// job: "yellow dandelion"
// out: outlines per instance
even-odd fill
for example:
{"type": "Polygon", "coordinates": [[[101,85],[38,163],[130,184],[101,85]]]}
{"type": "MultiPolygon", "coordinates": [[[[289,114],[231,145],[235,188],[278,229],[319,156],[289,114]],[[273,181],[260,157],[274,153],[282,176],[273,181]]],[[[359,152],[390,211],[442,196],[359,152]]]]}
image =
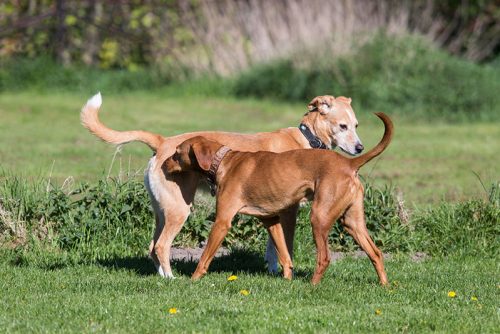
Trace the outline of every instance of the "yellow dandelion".
{"type": "Polygon", "coordinates": [[[476,296],[472,296],[471,299],[473,301],[478,301],[478,298],[476,296]]]}
{"type": "Polygon", "coordinates": [[[238,277],[236,275],[232,275],[228,277],[227,280],[229,281],[233,281],[237,280],[238,277]]]}
{"type": "Polygon", "coordinates": [[[168,314],[176,314],[178,312],[177,309],[178,308],[169,308],[168,312],[170,313],[168,314]]]}
{"type": "Polygon", "coordinates": [[[381,315],[382,313],[383,312],[379,309],[376,309],[375,312],[376,315],[381,315]]]}
{"type": "Polygon", "coordinates": [[[448,297],[453,298],[457,297],[456,296],[456,292],[454,291],[449,291],[448,293],[448,297]]]}
{"type": "Polygon", "coordinates": [[[250,293],[248,290],[244,289],[242,290],[240,290],[240,294],[244,296],[248,296],[250,293]]]}

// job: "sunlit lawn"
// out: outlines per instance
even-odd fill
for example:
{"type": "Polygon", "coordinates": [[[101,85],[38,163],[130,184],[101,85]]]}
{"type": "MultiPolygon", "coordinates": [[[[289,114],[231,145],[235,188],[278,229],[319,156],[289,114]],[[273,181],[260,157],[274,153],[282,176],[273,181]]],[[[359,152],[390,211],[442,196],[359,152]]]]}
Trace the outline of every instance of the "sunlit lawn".
{"type": "MultiPolygon", "coordinates": [[[[151,153],[146,146],[136,143],[124,147],[109,171],[115,149],[109,145],[100,142],[86,131],[79,123],[79,110],[90,96],[78,94],[3,93],[0,96],[0,166],[14,173],[34,177],[51,177],[61,182],[71,175],[77,180],[94,180],[110,174],[115,176],[120,172],[137,172],[141,175],[151,153]]],[[[476,173],[486,186],[499,179],[500,152],[500,124],[448,124],[444,121],[432,123],[416,123],[398,114],[394,117],[396,134],[390,147],[381,157],[363,168],[362,174],[373,182],[392,184],[400,190],[407,202],[426,203],[447,200],[457,200],[485,195],[476,173]]],[[[306,108],[306,104],[288,104],[271,101],[241,100],[226,98],[164,95],[160,92],[150,93],[130,93],[110,96],[103,92],[104,101],[101,115],[104,123],[115,129],[144,129],[167,135],[206,129],[247,132],[270,131],[283,127],[297,126],[306,108]]],[[[358,111],[357,115],[360,123],[359,134],[367,148],[376,144],[382,135],[382,124],[371,113],[358,111]]]]}
{"type": "Polygon", "coordinates": [[[93,265],[60,265],[41,267],[36,265],[16,264],[11,255],[3,255],[0,267],[0,326],[6,332],[59,332],[64,333],[75,332],[163,332],[174,333],[197,332],[287,332],[302,333],[333,332],[344,333],[403,332],[492,333],[498,330],[498,311],[500,296],[498,263],[491,259],[429,259],[416,263],[405,256],[387,261],[386,266],[391,285],[388,289],[378,286],[374,269],[367,259],[345,259],[331,265],[321,283],[315,287],[309,283],[312,267],[312,261],[298,263],[298,273],[291,283],[279,277],[268,276],[261,267],[249,267],[243,262],[234,263],[230,258],[215,261],[211,272],[199,282],[193,283],[187,278],[194,268],[192,264],[175,266],[178,278],[174,280],[165,280],[153,273],[151,263],[146,259],[118,259],[93,265]],[[232,273],[238,277],[233,281],[226,280],[232,273]],[[456,294],[454,298],[447,296],[451,290],[456,294]],[[175,315],[168,311],[175,307],[175,315]]]}
{"type": "MultiPolygon", "coordinates": [[[[368,260],[347,258],[331,264],[320,285],[313,287],[309,282],[314,265],[315,256],[310,238],[298,237],[295,261],[296,275],[292,283],[266,274],[261,254],[232,255],[215,260],[208,275],[198,283],[189,281],[195,263],[175,263],[176,280],[165,280],[155,274],[153,264],[145,257],[121,257],[92,262],[69,261],[57,251],[27,249],[15,251],[0,250],[0,328],[7,332],[134,332],[302,332],[354,332],[497,332],[500,294],[498,260],[494,258],[425,257],[420,263],[410,260],[411,254],[395,254],[385,263],[391,286],[385,289],[378,285],[375,272],[368,260]],[[226,278],[235,273],[238,278],[230,283],[226,278]]],[[[151,153],[143,144],[132,144],[123,148],[109,169],[116,149],[92,137],[79,123],[79,110],[89,97],[78,94],[2,93],[0,97],[0,166],[11,173],[32,178],[51,178],[60,184],[70,176],[79,181],[95,181],[109,174],[113,176],[136,173],[139,178],[151,153]]],[[[416,123],[401,114],[395,114],[396,135],[390,147],[381,157],[363,168],[362,174],[374,183],[394,185],[407,201],[416,205],[484,196],[477,174],[486,186],[499,179],[500,124],[478,124],[416,123]]],[[[306,105],[266,101],[163,95],[159,92],[108,96],[104,93],[102,120],[114,129],[145,129],[167,135],[206,129],[248,132],[265,131],[297,125],[306,105]]],[[[368,148],[376,144],[382,135],[382,125],[371,113],[358,111],[359,134],[368,148]]],[[[69,254],[79,259],[79,253],[69,254]]]]}

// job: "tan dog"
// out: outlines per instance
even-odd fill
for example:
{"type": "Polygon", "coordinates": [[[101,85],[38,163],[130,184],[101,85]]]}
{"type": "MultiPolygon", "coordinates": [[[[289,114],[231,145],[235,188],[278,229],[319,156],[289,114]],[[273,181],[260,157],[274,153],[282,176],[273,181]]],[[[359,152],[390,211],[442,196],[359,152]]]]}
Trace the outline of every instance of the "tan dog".
{"type": "Polygon", "coordinates": [[[195,171],[212,177],[218,186],[216,219],[211,231],[206,247],[192,278],[199,279],[205,274],[213,257],[231,226],[232,219],[238,212],[260,218],[272,236],[278,251],[279,260],[286,278],[291,278],[292,262],[287,250],[282,229],[278,219],[282,212],[295,205],[303,198],[312,199],[311,222],[315,242],[317,249],[317,265],[312,280],[313,285],[319,282],[330,261],[330,253],[328,247],[328,235],[331,227],[340,217],[344,227],[367,254],[375,267],[381,284],[387,284],[387,278],[384,269],[382,254],[370,237],[366,227],[363,203],[364,195],[363,187],[358,177],[358,169],[385,150],[392,138],[393,125],[389,117],[382,113],[376,114],[385,124],[385,133],[380,143],[367,153],[359,157],[350,159],[335,152],[324,152],[317,150],[294,150],[281,153],[263,152],[244,152],[232,151],[219,143],[200,137],[192,138],[180,144],[173,155],[165,162],[168,173],[195,171]]]}
{"type": "MultiPolygon", "coordinates": [[[[173,277],[169,261],[171,244],[190,214],[190,210],[200,178],[198,173],[189,172],[181,174],[170,175],[163,170],[163,161],[173,154],[177,145],[192,137],[201,136],[214,140],[235,150],[252,152],[261,151],[282,152],[295,149],[318,147],[322,144],[324,148],[333,148],[337,146],[349,154],[353,155],[361,152],[363,147],[356,133],[357,121],[350,104],[352,99],[343,97],[321,96],[314,98],[308,106],[309,111],[303,116],[300,129],[296,127],[281,129],[276,131],[252,134],[244,134],[212,131],[188,133],[170,137],[166,137],[146,131],[118,131],[108,128],[99,121],[98,114],[102,101],[100,93],[90,99],[81,111],[81,122],[92,133],[104,141],[118,145],[136,141],[144,142],[157,154],[150,159],[145,178],[145,183],[151,198],[156,220],[156,229],[148,251],[160,275],[167,277],[173,277]]],[[[293,249],[293,238],[298,205],[294,205],[280,213],[280,219],[286,227],[284,231],[290,253],[293,249]]],[[[276,269],[276,258],[272,256],[274,249],[269,242],[267,259],[271,270],[276,269]]]]}

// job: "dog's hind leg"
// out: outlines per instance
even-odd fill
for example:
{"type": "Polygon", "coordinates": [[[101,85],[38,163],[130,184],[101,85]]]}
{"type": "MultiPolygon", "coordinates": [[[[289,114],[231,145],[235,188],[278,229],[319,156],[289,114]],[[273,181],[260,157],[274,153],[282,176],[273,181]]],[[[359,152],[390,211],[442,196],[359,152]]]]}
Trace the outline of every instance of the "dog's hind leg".
{"type": "Polygon", "coordinates": [[[165,276],[162,268],[154,250],[155,242],[159,237],[164,225],[164,219],[162,211],[160,208],[159,200],[158,189],[156,189],[157,184],[154,182],[157,182],[151,173],[154,172],[152,168],[156,161],[156,157],[152,157],[149,162],[144,178],[144,183],[149,195],[151,201],[151,205],[153,209],[155,221],[155,230],[151,241],[149,247],[148,255],[152,260],[158,272],[161,276],[165,276]],[[151,183],[151,182],[153,182],[153,188],[151,183]]]}
{"type": "Polygon", "coordinates": [[[283,276],[287,279],[291,279],[293,275],[293,266],[291,257],[287,248],[285,237],[283,230],[279,217],[267,219],[261,219],[264,225],[268,231],[271,237],[276,248],[278,258],[281,265],[283,269],[283,276]]]}
{"type": "Polygon", "coordinates": [[[343,223],[346,230],[355,240],[358,244],[368,256],[374,266],[379,278],[381,285],[387,285],[388,281],[384,268],[383,255],[381,251],[377,247],[371,238],[366,227],[363,203],[363,191],[360,191],[351,207],[346,212],[344,216],[343,223]]]}
{"type": "Polygon", "coordinates": [[[312,284],[318,284],[320,281],[330,262],[330,253],[328,243],[328,234],[333,224],[343,213],[349,202],[351,201],[352,197],[343,193],[341,196],[334,196],[335,192],[332,192],[333,187],[327,184],[320,189],[317,189],[312,204],[310,217],[313,235],[317,251],[316,268],[312,280],[312,284]]]}
{"type": "Polygon", "coordinates": [[[171,207],[167,210],[163,210],[163,220],[164,222],[163,227],[160,231],[159,235],[155,235],[154,246],[154,253],[160,265],[158,269],[159,274],[167,278],[174,278],[170,264],[170,253],[173,240],[180,231],[183,225],[190,213],[190,205],[178,203],[175,208],[171,207]]]}
{"type": "MultiPolygon", "coordinates": [[[[291,259],[293,259],[293,245],[296,223],[296,218],[299,205],[295,205],[280,213],[279,219],[283,230],[288,251],[291,259]]],[[[276,248],[270,235],[268,239],[266,250],[265,260],[268,264],[268,271],[273,274],[276,274],[278,271],[278,256],[276,248]]]]}
{"type": "MultiPolygon", "coordinates": [[[[198,176],[193,173],[185,173],[181,175],[173,176],[164,174],[162,170],[158,168],[149,168],[147,176],[146,186],[151,196],[153,207],[155,211],[156,225],[155,232],[150,247],[150,255],[154,262],[159,274],[164,277],[173,278],[170,262],[170,251],[174,238],[179,232],[190,213],[191,204],[192,204],[198,181],[198,176]]],[[[155,158],[153,157],[150,162],[150,167],[155,165],[155,158]]]]}

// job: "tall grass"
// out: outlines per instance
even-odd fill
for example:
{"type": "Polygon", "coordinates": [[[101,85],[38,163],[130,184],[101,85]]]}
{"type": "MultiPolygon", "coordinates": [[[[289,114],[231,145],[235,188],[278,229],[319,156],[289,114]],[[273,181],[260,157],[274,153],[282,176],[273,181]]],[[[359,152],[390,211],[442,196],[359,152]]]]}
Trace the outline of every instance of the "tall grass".
{"type": "MultiPolygon", "coordinates": [[[[117,254],[134,255],[143,255],[152,234],[154,222],[146,190],[141,182],[131,179],[124,181],[112,179],[102,180],[92,185],[84,183],[67,187],[57,187],[42,180],[29,181],[12,175],[3,178],[0,190],[0,203],[3,214],[0,229],[5,244],[30,246],[30,241],[36,239],[49,242],[61,250],[78,252],[88,259],[103,258],[117,254]],[[15,231],[23,229],[25,237],[21,238],[15,231]]],[[[401,228],[396,207],[390,189],[374,189],[367,184],[366,201],[366,209],[370,231],[378,236],[379,244],[389,244],[394,249],[399,246],[398,242],[389,242],[387,236],[393,229],[401,228]]],[[[176,245],[189,246],[198,246],[207,239],[210,228],[215,218],[214,200],[203,195],[198,197],[195,209],[176,240],[176,245]]],[[[261,223],[255,218],[239,215],[233,220],[233,227],[225,240],[225,246],[244,247],[259,250],[264,249],[267,236],[261,223]]],[[[338,244],[340,249],[346,245],[340,232],[333,232],[332,241],[338,244]]],[[[309,222],[310,206],[306,206],[301,211],[299,220],[309,222]]],[[[301,228],[309,228],[306,222],[301,228]]]]}
{"type": "MultiPolygon", "coordinates": [[[[167,59],[179,63],[181,67],[189,68],[198,73],[214,73],[225,76],[233,75],[254,65],[288,57],[291,53],[314,50],[323,54],[330,58],[350,54],[357,45],[372,41],[375,32],[379,30],[387,31],[393,36],[416,33],[456,54],[460,54],[471,60],[482,60],[492,54],[498,42],[494,37],[499,28],[494,19],[493,8],[484,3],[470,6],[466,3],[459,5],[434,1],[351,0],[347,1],[307,0],[279,0],[269,1],[263,0],[241,1],[223,0],[221,1],[204,1],[189,5],[185,3],[180,6],[178,16],[183,28],[170,42],[179,48],[165,49],[172,52],[167,59]],[[455,24],[460,19],[463,26],[455,24]],[[473,29],[466,28],[466,21],[473,29]],[[454,21],[448,18],[454,14],[454,21]],[[448,11],[442,9],[448,7],[448,11]]],[[[163,25],[168,29],[169,23],[166,19],[163,25]]]]}
{"type": "Polygon", "coordinates": [[[415,239],[419,247],[434,255],[447,255],[451,254],[494,257],[500,256],[500,182],[491,186],[488,201],[472,200],[455,204],[444,203],[438,206],[430,208],[414,218],[415,232],[415,239]]]}
{"type": "MultiPolygon", "coordinates": [[[[141,182],[132,179],[124,181],[109,179],[90,184],[57,187],[43,180],[28,181],[19,177],[3,174],[0,189],[0,240],[3,246],[17,249],[22,252],[48,248],[57,253],[73,254],[81,260],[90,261],[118,256],[144,256],[154,227],[154,222],[147,194],[141,182]]],[[[378,189],[366,183],[365,200],[365,210],[368,228],[375,242],[385,251],[423,251],[438,255],[457,254],[470,254],[493,255],[498,253],[498,243],[500,214],[498,185],[492,189],[489,202],[474,200],[454,205],[444,203],[439,206],[409,215],[400,200],[396,198],[391,188],[378,189]]],[[[176,246],[198,246],[206,239],[215,217],[213,200],[200,195],[193,213],[176,239],[176,246]]],[[[232,228],[224,243],[226,247],[242,247],[257,251],[264,250],[267,234],[257,219],[245,216],[238,216],[234,219],[232,228]]],[[[297,232],[299,244],[307,243],[312,250],[312,241],[309,222],[310,206],[304,206],[299,213],[297,232]]],[[[330,234],[330,242],[335,250],[350,250],[356,247],[350,238],[337,223],[330,234]]]]}

